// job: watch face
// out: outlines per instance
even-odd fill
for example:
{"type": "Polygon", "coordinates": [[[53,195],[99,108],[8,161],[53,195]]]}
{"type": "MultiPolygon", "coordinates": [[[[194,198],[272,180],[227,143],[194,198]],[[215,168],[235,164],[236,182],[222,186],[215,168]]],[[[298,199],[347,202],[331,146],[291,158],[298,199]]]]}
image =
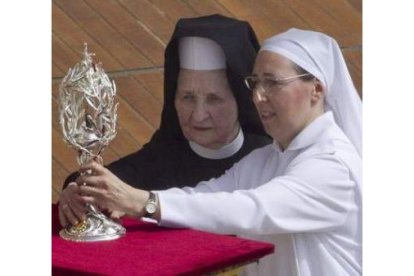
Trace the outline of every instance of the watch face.
{"type": "Polygon", "coordinates": [[[146,212],[150,214],[154,214],[156,212],[157,208],[156,204],[155,204],[151,202],[149,203],[145,206],[145,208],[146,212]]]}

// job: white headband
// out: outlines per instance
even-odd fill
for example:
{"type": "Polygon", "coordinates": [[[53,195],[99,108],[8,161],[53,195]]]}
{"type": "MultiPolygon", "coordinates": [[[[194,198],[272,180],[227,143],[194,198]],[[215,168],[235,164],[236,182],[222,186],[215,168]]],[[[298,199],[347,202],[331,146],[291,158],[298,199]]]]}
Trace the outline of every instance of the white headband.
{"type": "Polygon", "coordinates": [[[199,37],[184,37],[179,40],[179,50],[180,68],[186,69],[197,70],[207,70],[224,69],[226,68],[226,64],[224,52],[220,46],[214,41],[210,39],[199,37]]]}
{"type": "Polygon", "coordinates": [[[341,51],[336,41],[332,38],[322,33],[311,31],[300,30],[294,28],[282,33],[274,36],[264,41],[260,51],[267,50],[284,56],[315,76],[324,84],[326,91],[326,109],[333,112],[336,122],[354,145],[359,154],[362,155],[362,102],[358,95],[351,78],[341,51]]]}

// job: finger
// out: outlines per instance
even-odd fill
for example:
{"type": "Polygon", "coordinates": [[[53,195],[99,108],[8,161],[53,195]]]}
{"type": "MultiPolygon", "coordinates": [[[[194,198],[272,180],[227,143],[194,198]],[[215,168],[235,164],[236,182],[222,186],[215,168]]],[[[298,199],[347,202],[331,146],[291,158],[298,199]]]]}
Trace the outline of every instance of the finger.
{"type": "Polygon", "coordinates": [[[70,182],[67,187],[61,192],[60,197],[64,199],[65,200],[61,202],[63,203],[67,203],[67,201],[71,199],[74,195],[78,194],[79,192],[78,186],[76,182],[70,182]]]}
{"type": "Polygon", "coordinates": [[[95,173],[93,174],[99,175],[104,173],[106,169],[106,168],[101,165],[95,161],[91,161],[86,164],[81,166],[79,171],[82,173],[84,173],[88,171],[91,171],[95,173]]]}
{"type": "Polygon", "coordinates": [[[101,212],[108,208],[108,203],[98,195],[96,196],[82,196],[82,201],[86,204],[84,205],[88,204],[92,205],[99,209],[101,212]]]}
{"type": "Polygon", "coordinates": [[[83,184],[86,184],[90,186],[98,187],[103,186],[103,181],[100,180],[103,179],[99,176],[87,175],[81,175],[83,176],[79,176],[76,181],[77,181],[78,184],[83,186],[83,184]]]}
{"type": "Polygon", "coordinates": [[[79,187],[76,182],[70,182],[60,195],[60,199],[61,205],[60,203],[59,208],[62,217],[65,221],[67,225],[70,224],[76,224],[79,220],[83,219],[85,213],[86,213],[84,204],[81,200],[81,196],[80,192],[79,187]]]}
{"type": "Polygon", "coordinates": [[[78,190],[78,186],[76,182],[70,182],[66,188],[62,191],[60,195],[60,199],[64,199],[63,200],[59,200],[63,203],[67,203],[68,200],[75,194],[79,192],[78,190]]]}
{"type": "Polygon", "coordinates": [[[61,204],[59,204],[58,208],[59,220],[62,227],[66,227],[68,225],[68,221],[66,220],[65,215],[64,215],[62,210],[61,209],[61,204]]]}
{"type": "Polygon", "coordinates": [[[90,204],[96,206],[98,206],[99,209],[103,209],[99,206],[98,205],[95,198],[91,196],[82,196],[82,201],[86,204],[90,204]]]}
{"type": "Polygon", "coordinates": [[[74,189],[75,187],[75,190],[77,186],[78,186],[76,182],[70,182],[67,187],[66,189],[74,189]]]}
{"type": "Polygon", "coordinates": [[[79,220],[77,218],[73,213],[69,205],[67,204],[62,204],[62,208],[61,209],[64,215],[70,223],[70,224],[74,225],[78,224],[79,220]]]}
{"type": "Polygon", "coordinates": [[[84,186],[79,187],[83,199],[86,196],[94,197],[95,198],[102,197],[103,191],[102,189],[96,187],[84,185],[84,186]]]}
{"type": "Polygon", "coordinates": [[[120,220],[125,214],[126,213],[116,210],[115,210],[111,212],[110,217],[112,219],[116,220],[120,220]]]}
{"type": "Polygon", "coordinates": [[[86,207],[86,205],[82,198],[83,195],[79,192],[73,199],[70,204],[69,204],[72,209],[80,220],[82,218],[77,215],[78,214],[83,213],[83,214],[87,212],[86,207]]]}
{"type": "Polygon", "coordinates": [[[81,204],[83,205],[78,205],[81,207],[79,207],[76,205],[71,206],[72,211],[75,216],[78,220],[82,221],[86,219],[86,210],[85,205],[81,204]]]}
{"type": "Polygon", "coordinates": [[[85,212],[84,209],[85,209],[84,204],[81,200],[81,196],[79,187],[76,183],[72,182],[68,186],[61,194],[62,203],[67,203],[77,215],[79,212],[85,212]]]}
{"type": "Polygon", "coordinates": [[[74,194],[78,194],[79,192],[79,185],[75,182],[71,182],[64,191],[67,192],[63,195],[70,197],[74,195],[74,194]]]}

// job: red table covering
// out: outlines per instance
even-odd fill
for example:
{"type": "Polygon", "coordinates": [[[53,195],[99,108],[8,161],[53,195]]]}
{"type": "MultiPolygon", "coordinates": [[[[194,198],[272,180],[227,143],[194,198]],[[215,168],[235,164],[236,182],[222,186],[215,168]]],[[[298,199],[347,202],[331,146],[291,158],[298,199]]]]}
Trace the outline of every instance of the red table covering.
{"type": "Polygon", "coordinates": [[[187,229],[176,229],[161,227],[155,224],[143,222],[136,219],[123,219],[122,224],[127,230],[126,235],[119,239],[112,241],[85,243],[70,242],[62,239],[58,233],[61,228],[58,220],[57,205],[52,205],[52,275],[200,275],[219,270],[234,265],[256,260],[274,251],[273,244],[243,239],[231,236],[221,235],[187,229]]]}

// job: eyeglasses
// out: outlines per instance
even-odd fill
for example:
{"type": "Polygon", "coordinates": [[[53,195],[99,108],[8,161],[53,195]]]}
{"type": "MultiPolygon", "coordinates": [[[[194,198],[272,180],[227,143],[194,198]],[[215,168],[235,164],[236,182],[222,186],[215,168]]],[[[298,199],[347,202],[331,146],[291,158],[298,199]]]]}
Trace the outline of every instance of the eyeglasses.
{"type": "Polygon", "coordinates": [[[298,78],[312,75],[309,73],[304,73],[306,74],[302,74],[289,77],[281,79],[266,78],[262,80],[255,76],[246,76],[244,80],[246,85],[249,90],[254,91],[258,88],[259,84],[263,88],[264,92],[271,88],[276,87],[280,89],[282,86],[287,84],[291,81],[298,79],[298,78]]]}

